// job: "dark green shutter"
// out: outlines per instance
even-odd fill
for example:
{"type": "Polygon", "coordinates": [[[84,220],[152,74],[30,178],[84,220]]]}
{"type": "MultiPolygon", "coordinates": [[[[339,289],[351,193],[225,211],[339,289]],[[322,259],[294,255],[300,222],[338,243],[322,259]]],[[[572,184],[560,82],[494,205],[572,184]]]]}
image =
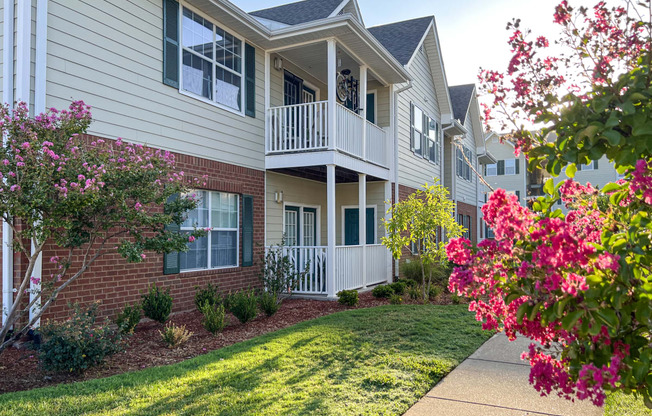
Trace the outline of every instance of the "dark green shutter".
{"type": "Polygon", "coordinates": [[[516,189],[515,194],[517,196],[519,203],[520,201],[520,192],[521,191],[517,190],[516,189]]]}
{"type": "Polygon", "coordinates": [[[367,104],[366,111],[366,116],[368,121],[375,124],[376,123],[375,116],[375,93],[368,93],[370,94],[367,94],[366,106],[367,104]]]}
{"type": "Polygon", "coordinates": [[[254,211],[253,196],[247,195],[243,195],[243,228],[242,249],[243,267],[248,267],[253,265],[253,250],[254,240],[253,236],[254,232],[254,211]]]}
{"type": "Polygon", "coordinates": [[[256,111],[255,107],[256,93],[255,79],[256,77],[255,48],[249,44],[245,42],[245,95],[246,99],[245,108],[245,115],[256,118],[256,111]]]}
{"type": "MultiPolygon", "coordinates": [[[[178,274],[180,271],[180,256],[179,252],[173,252],[164,254],[164,269],[163,273],[166,275],[173,274],[178,274]]],[[[166,226],[165,229],[171,232],[180,232],[180,225],[172,223],[166,226]]]]}
{"type": "Polygon", "coordinates": [[[179,3],[175,0],[163,0],[163,83],[172,87],[179,88],[179,3]]]}
{"type": "Polygon", "coordinates": [[[503,160],[499,160],[497,163],[497,175],[505,175],[505,161],[503,160]]]}
{"type": "Polygon", "coordinates": [[[598,168],[598,160],[595,160],[594,163],[594,169],[597,170],[598,168]]]}
{"type": "Polygon", "coordinates": [[[414,119],[414,104],[410,102],[410,120],[409,124],[410,128],[410,138],[411,150],[414,151],[415,149],[415,137],[413,125],[414,119]]]}
{"type": "Polygon", "coordinates": [[[515,159],[515,174],[517,174],[518,175],[520,171],[520,162],[519,164],[520,160],[519,159],[515,159]]]}

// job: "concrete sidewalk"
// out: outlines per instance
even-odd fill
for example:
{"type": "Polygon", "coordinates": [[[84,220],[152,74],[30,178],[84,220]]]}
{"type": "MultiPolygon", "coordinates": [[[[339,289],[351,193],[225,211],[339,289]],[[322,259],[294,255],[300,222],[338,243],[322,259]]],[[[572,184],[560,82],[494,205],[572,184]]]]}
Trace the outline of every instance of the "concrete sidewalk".
{"type": "Polygon", "coordinates": [[[431,391],[410,409],[404,416],[444,415],[465,416],[492,416],[496,415],[517,416],[531,415],[566,416],[601,416],[603,411],[587,402],[571,402],[556,396],[541,397],[529,383],[529,363],[520,360],[521,353],[526,351],[530,342],[522,337],[513,342],[509,342],[506,336],[501,333],[494,336],[434,387],[431,391]]]}

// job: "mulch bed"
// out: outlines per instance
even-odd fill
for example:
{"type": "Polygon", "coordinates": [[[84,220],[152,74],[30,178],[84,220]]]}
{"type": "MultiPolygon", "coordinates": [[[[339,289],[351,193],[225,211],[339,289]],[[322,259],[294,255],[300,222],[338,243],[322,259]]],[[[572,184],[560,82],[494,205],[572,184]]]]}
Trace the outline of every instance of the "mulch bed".
{"type": "MultiPolygon", "coordinates": [[[[370,292],[360,293],[360,302],[356,308],[350,308],[333,301],[314,300],[293,298],[285,300],[276,314],[270,318],[261,313],[255,320],[242,325],[233,315],[229,314],[229,324],[221,334],[214,336],[204,329],[201,324],[202,316],[198,311],[179,313],[171,316],[170,321],[177,325],[183,325],[194,334],[187,343],[177,349],[170,349],[165,346],[158,331],[164,326],[151,320],[143,320],[137,327],[134,334],[126,342],[126,350],[108,358],[103,365],[91,369],[80,375],[70,374],[46,374],[38,367],[37,352],[11,348],[0,354],[0,393],[26,390],[53,385],[106,377],[127,372],[152,367],[173,364],[240,342],[308,320],[348,309],[366,308],[389,304],[389,299],[375,299],[370,292]]],[[[450,295],[440,295],[434,304],[450,304],[450,295]]],[[[406,304],[417,303],[407,296],[402,296],[406,304]]]]}

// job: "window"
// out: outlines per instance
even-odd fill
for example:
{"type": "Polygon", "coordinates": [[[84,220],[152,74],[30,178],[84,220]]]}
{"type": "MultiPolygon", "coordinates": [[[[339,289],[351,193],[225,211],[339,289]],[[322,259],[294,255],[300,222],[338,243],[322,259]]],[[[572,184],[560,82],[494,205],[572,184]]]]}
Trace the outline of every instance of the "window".
{"type": "Polygon", "coordinates": [[[424,128],[423,123],[423,111],[412,103],[412,124],[411,128],[412,132],[412,147],[415,153],[419,155],[424,155],[423,148],[423,141],[424,136],[423,132],[424,128]]]}
{"type": "Polygon", "coordinates": [[[439,165],[441,151],[440,146],[440,127],[439,123],[435,120],[429,117],[424,114],[424,123],[426,127],[428,141],[428,151],[427,156],[429,160],[439,165]]]}
{"type": "Polygon", "coordinates": [[[485,177],[486,176],[497,176],[497,164],[487,164],[485,169],[486,169],[485,177]]]}
{"type": "Polygon", "coordinates": [[[582,164],[579,166],[579,170],[584,171],[590,171],[597,170],[598,168],[598,160],[590,162],[587,166],[586,164],[582,164]]]}
{"type": "Polygon", "coordinates": [[[243,44],[242,40],[227,32],[190,10],[184,7],[182,23],[182,89],[215,102],[222,106],[241,112],[244,86],[243,66],[243,44]]]}
{"type": "Polygon", "coordinates": [[[516,173],[516,166],[515,159],[506,159],[505,162],[505,175],[515,175],[516,173]]]}
{"type": "Polygon", "coordinates": [[[466,161],[467,158],[471,162],[473,159],[473,155],[471,150],[464,146],[461,150],[459,147],[456,150],[456,157],[457,161],[456,170],[458,176],[470,181],[472,180],[471,169],[470,165],[466,161]],[[463,157],[466,156],[466,159],[463,157]]]}
{"type": "Polygon", "coordinates": [[[238,266],[238,258],[239,196],[235,194],[205,191],[198,191],[197,194],[200,201],[198,207],[189,213],[187,218],[181,225],[181,232],[189,233],[194,227],[203,228],[213,228],[206,237],[197,238],[194,242],[188,244],[189,251],[180,254],[180,270],[212,269],[238,266]]]}

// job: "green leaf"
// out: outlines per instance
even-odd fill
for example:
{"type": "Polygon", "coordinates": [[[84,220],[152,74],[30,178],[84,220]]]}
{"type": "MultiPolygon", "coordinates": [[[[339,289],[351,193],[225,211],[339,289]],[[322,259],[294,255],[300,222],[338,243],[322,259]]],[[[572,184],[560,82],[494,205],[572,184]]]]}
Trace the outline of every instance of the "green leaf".
{"type": "Polygon", "coordinates": [[[542,301],[534,305],[534,307],[529,311],[528,318],[529,321],[533,321],[536,319],[538,311],[542,307],[544,302],[542,301]]]}
{"type": "Polygon", "coordinates": [[[520,324],[523,322],[523,319],[529,307],[529,303],[525,302],[518,308],[516,315],[517,322],[520,324]]]}
{"type": "Polygon", "coordinates": [[[565,330],[570,331],[575,325],[579,319],[583,316],[584,312],[583,310],[575,310],[577,311],[569,312],[562,320],[562,326],[565,330]]]}
{"type": "Polygon", "coordinates": [[[547,180],[543,188],[543,190],[546,194],[551,195],[553,195],[555,190],[554,181],[554,180],[555,179],[551,178],[547,180]]]}
{"type": "Polygon", "coordinates": [[[570,163],[566,168],[566,175],[570,178],[574,178],[577,170],[576,164],[574,163],[570,163]]]}
{"type": "Polygon", "coordinates": [[[601,190],[602,193],[608,193],[613,192],[613,191],[622,189],[622,185],[621,185],[611,182],[612,183],[607,183],[601,190]]]}
{"type": "Polygon", "coordinates": [[[603,133],[603,137],[605,137],[610,145],[612,146],[616,146],[620,145],[623,139],[623,136],[618,132],[614,130],[608,130],[603,133]]]}
{"type": "Polygon", "coordinates": [[[615,329],[618,327],[618,317],[615,311],[611,309],[601,309],[596,312],[598,317],[609,327],[615,329]]]}

